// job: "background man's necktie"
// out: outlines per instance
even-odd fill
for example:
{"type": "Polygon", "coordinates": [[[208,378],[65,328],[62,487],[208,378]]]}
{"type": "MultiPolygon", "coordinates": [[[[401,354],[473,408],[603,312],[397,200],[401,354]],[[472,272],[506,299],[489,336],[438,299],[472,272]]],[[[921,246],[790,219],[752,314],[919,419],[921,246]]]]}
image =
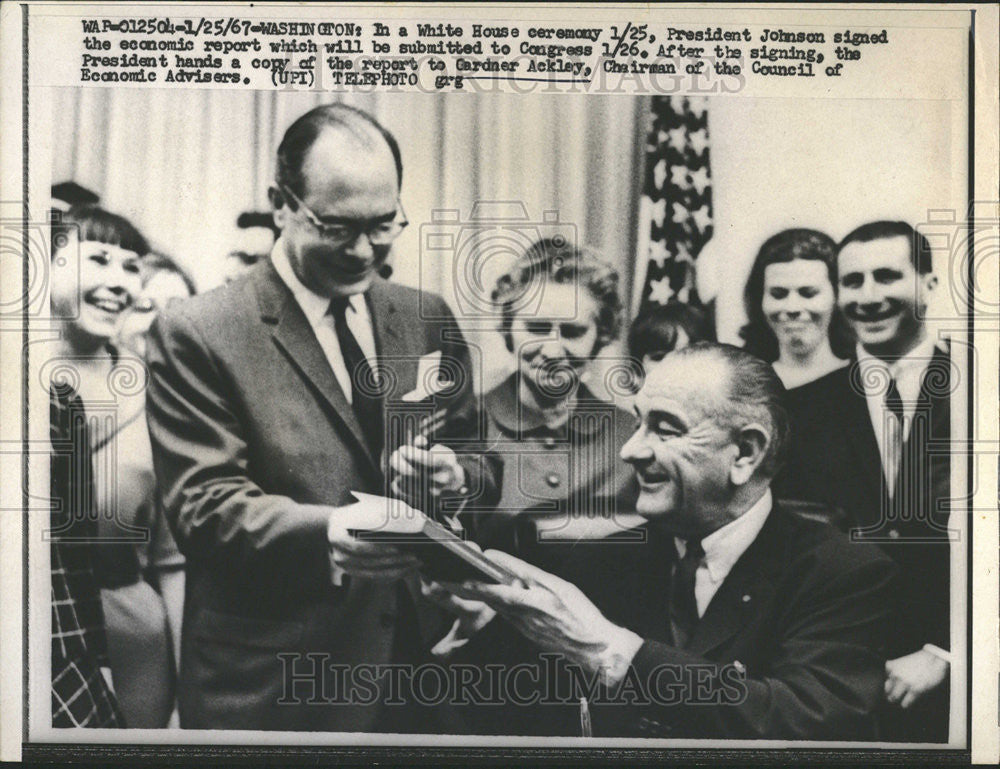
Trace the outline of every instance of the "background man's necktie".
{"type": "Polygon", "coordinates": [[[350,297],[336,297],[331,302],[329,311],[334,319],[336,333],[345,365],[350,376],[351,386],[352,407],[363,429],[370,451],[377,462],[382,452],[384,441],[384,425],[381,383],[355,337],[347,325],[346,312],[350,297]]]}
{"type": "Polygon", "coordinates": [[[704,554],[700,540],[688,540],[684,556],[677,563],[671,585],[669,612],[674,645],[684,649],[693,634],[699,620],[695,591],[696,573],[704,554]]]}
{"type": "Polygon", "coordinates": [[[889,385],[885,397],[885,404],[890,413],[894,414],[901,425],[903,420],[904,406],[895,378],[890,378],[889,385]]]}

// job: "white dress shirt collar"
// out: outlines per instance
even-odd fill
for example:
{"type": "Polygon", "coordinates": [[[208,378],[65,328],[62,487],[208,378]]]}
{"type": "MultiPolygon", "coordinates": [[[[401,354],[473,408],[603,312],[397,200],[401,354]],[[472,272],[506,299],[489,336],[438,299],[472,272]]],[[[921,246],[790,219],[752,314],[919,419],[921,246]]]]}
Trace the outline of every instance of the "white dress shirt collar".
{"type": "MultiPolygon", "coordinates": [[[[304,285],[296,275],[285,250],[283,239],[278,239],[271,252],[272,263],[279,277],[291,291],[296,302],[302,310],[347,401],[353,404],[352,379],[345,363],[335,328],[335,320],[329,312],[331,299],[316,293],[304,285]]],[[[372,320],[363,293],[351,295],[345,318],[346,324],[374,371],[378,374],[377,348],[372,320]]]]}
{"type": "Polygon", "coordinates": [[[859,344],[856,349],[860,369],[862,382],[866,384],[866,394],[878,389],[878,395],[884,397],[884,386],[877,376],[871,377],[864,375],[873,369],[885,370],[895,381],[904,405],[904,414],[909,417],[915,408],[924,375],[936,348],[935,339],[927,337],[905,355],[891,362],[887,362],[869,353],[859,344]]]}
{"type": "MultiPolygon", "coordinates": [[[[772,494],[769,487],[758,501],[753,504],[744,514],[702,539],[701,544],[705,554],[696,574],[695,592],[699,616],[703,615],[716,592],[737,562],[755,540],[763,527],[773,507],[772,494]]],[[[682,558],[686,550],[686,541],[675,537],[678,554],[682,558]]]]}
{"type": "MultiPolygon", "coordinates": [[[[292,293],[297,303],[313,326],[327,315],[332,299],[316,293],[302,283],[295,273],[288,256],[284,249],[283,240],[279,239],[272,248],[271,259],[277,273],[292,293]]],[[[349,302],[351,308],[358,314],[367,315],[367,307],[364,299],[364,295],[359,293],[351,296],[349,302]]]]}

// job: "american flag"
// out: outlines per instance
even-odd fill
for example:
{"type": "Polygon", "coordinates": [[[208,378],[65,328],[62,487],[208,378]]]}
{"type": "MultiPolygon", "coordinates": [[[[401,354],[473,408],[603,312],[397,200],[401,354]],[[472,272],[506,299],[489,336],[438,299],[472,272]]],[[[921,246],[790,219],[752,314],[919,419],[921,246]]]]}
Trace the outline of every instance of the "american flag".
{"type": "Polygon", "coordinates": [[[633,307],[640,310],[649,305],[665,305],[671,301],[699,304],[695,282],[695,261],[702,247],[712,236],[712,195],[709,165],[708,102],[706,97],[655,96],[651,98],[650,125],[647,135],[645,175],[640,203],[637,269],[633,307]]]}

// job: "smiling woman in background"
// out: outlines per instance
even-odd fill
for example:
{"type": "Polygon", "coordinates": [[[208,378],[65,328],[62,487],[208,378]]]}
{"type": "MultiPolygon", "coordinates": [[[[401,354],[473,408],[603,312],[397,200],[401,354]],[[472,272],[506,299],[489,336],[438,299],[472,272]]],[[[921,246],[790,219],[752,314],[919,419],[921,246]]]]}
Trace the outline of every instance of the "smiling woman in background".
{"type": "Polygon", "coordinates": [[[54,225],[50,299],[53,315],[62,322],[57,360],[70,371],[87,416],[92,457],[97,528],[94,569],[101,591],[109,661],[115,693],[129,728],[167,727],[173,706],[173,667],[166,610],[162,597],[142,575],[150,564],[150,551],[176,550],[155,505],[155,486],[145,416],[144,372],[138,359],[121,355],[113,344],[142,289],[142,257],[150,251],[146,240],[128,220],[92,205],[71,210],[54,225]]]}
{"type": "Polygon", "coordinates": [[[622,316],[616,270],[555,238],[535,242],[498,281],[491,297],[501,316],[500,330],[516,364],[516,372],[484,396],[484,408],[488,416],[488,443],[504,460],[502,496],[495,513],[474,515],[474,535],[481,544],[517,552],[530,559],[536,531],[517,524],[544,520],[547,536],[563,540],[600,534],[586,527],[612,521],[612,513],[632,511],[637,491],[632,473],[620,458],[619,451],[634,430],[634,417],[597,396],[585,384],[589,367],[601,350],[617,336],[622,316]]]}
{"type": "Polygon", "coordinates": [[[763,244],[753,265],[744,293],[745,310],[749,321],[741,331],[747,351],[770,363],[787,389],[799,387],[847,364],[852,344],[847,326],[835,309],[836,243],[824,233],[808,229],[789,229],[774,235],[763,244]]]}

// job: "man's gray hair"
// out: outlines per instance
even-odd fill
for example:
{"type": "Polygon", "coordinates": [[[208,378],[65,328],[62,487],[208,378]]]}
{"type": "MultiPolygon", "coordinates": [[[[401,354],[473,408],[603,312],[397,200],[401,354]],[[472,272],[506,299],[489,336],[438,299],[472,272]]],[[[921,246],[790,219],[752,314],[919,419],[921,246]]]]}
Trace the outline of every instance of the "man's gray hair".
{"type": "Polygon", "coordinates": [[[758,472],[770,478],[774,477],[784,464],[790,438],[790,422],[785,404],[786,390],[771,365],[740,348],[728,344],[701,342],[673,352],[660,365],[670,365],[669,361],[687,358],[707,358],[722,362],[727,368],[726,396],[721,403],[707,404],[706,412],[719,424],[735,431],[752,422],[762,424],[769,432],[770,442],[758,472]]]}

